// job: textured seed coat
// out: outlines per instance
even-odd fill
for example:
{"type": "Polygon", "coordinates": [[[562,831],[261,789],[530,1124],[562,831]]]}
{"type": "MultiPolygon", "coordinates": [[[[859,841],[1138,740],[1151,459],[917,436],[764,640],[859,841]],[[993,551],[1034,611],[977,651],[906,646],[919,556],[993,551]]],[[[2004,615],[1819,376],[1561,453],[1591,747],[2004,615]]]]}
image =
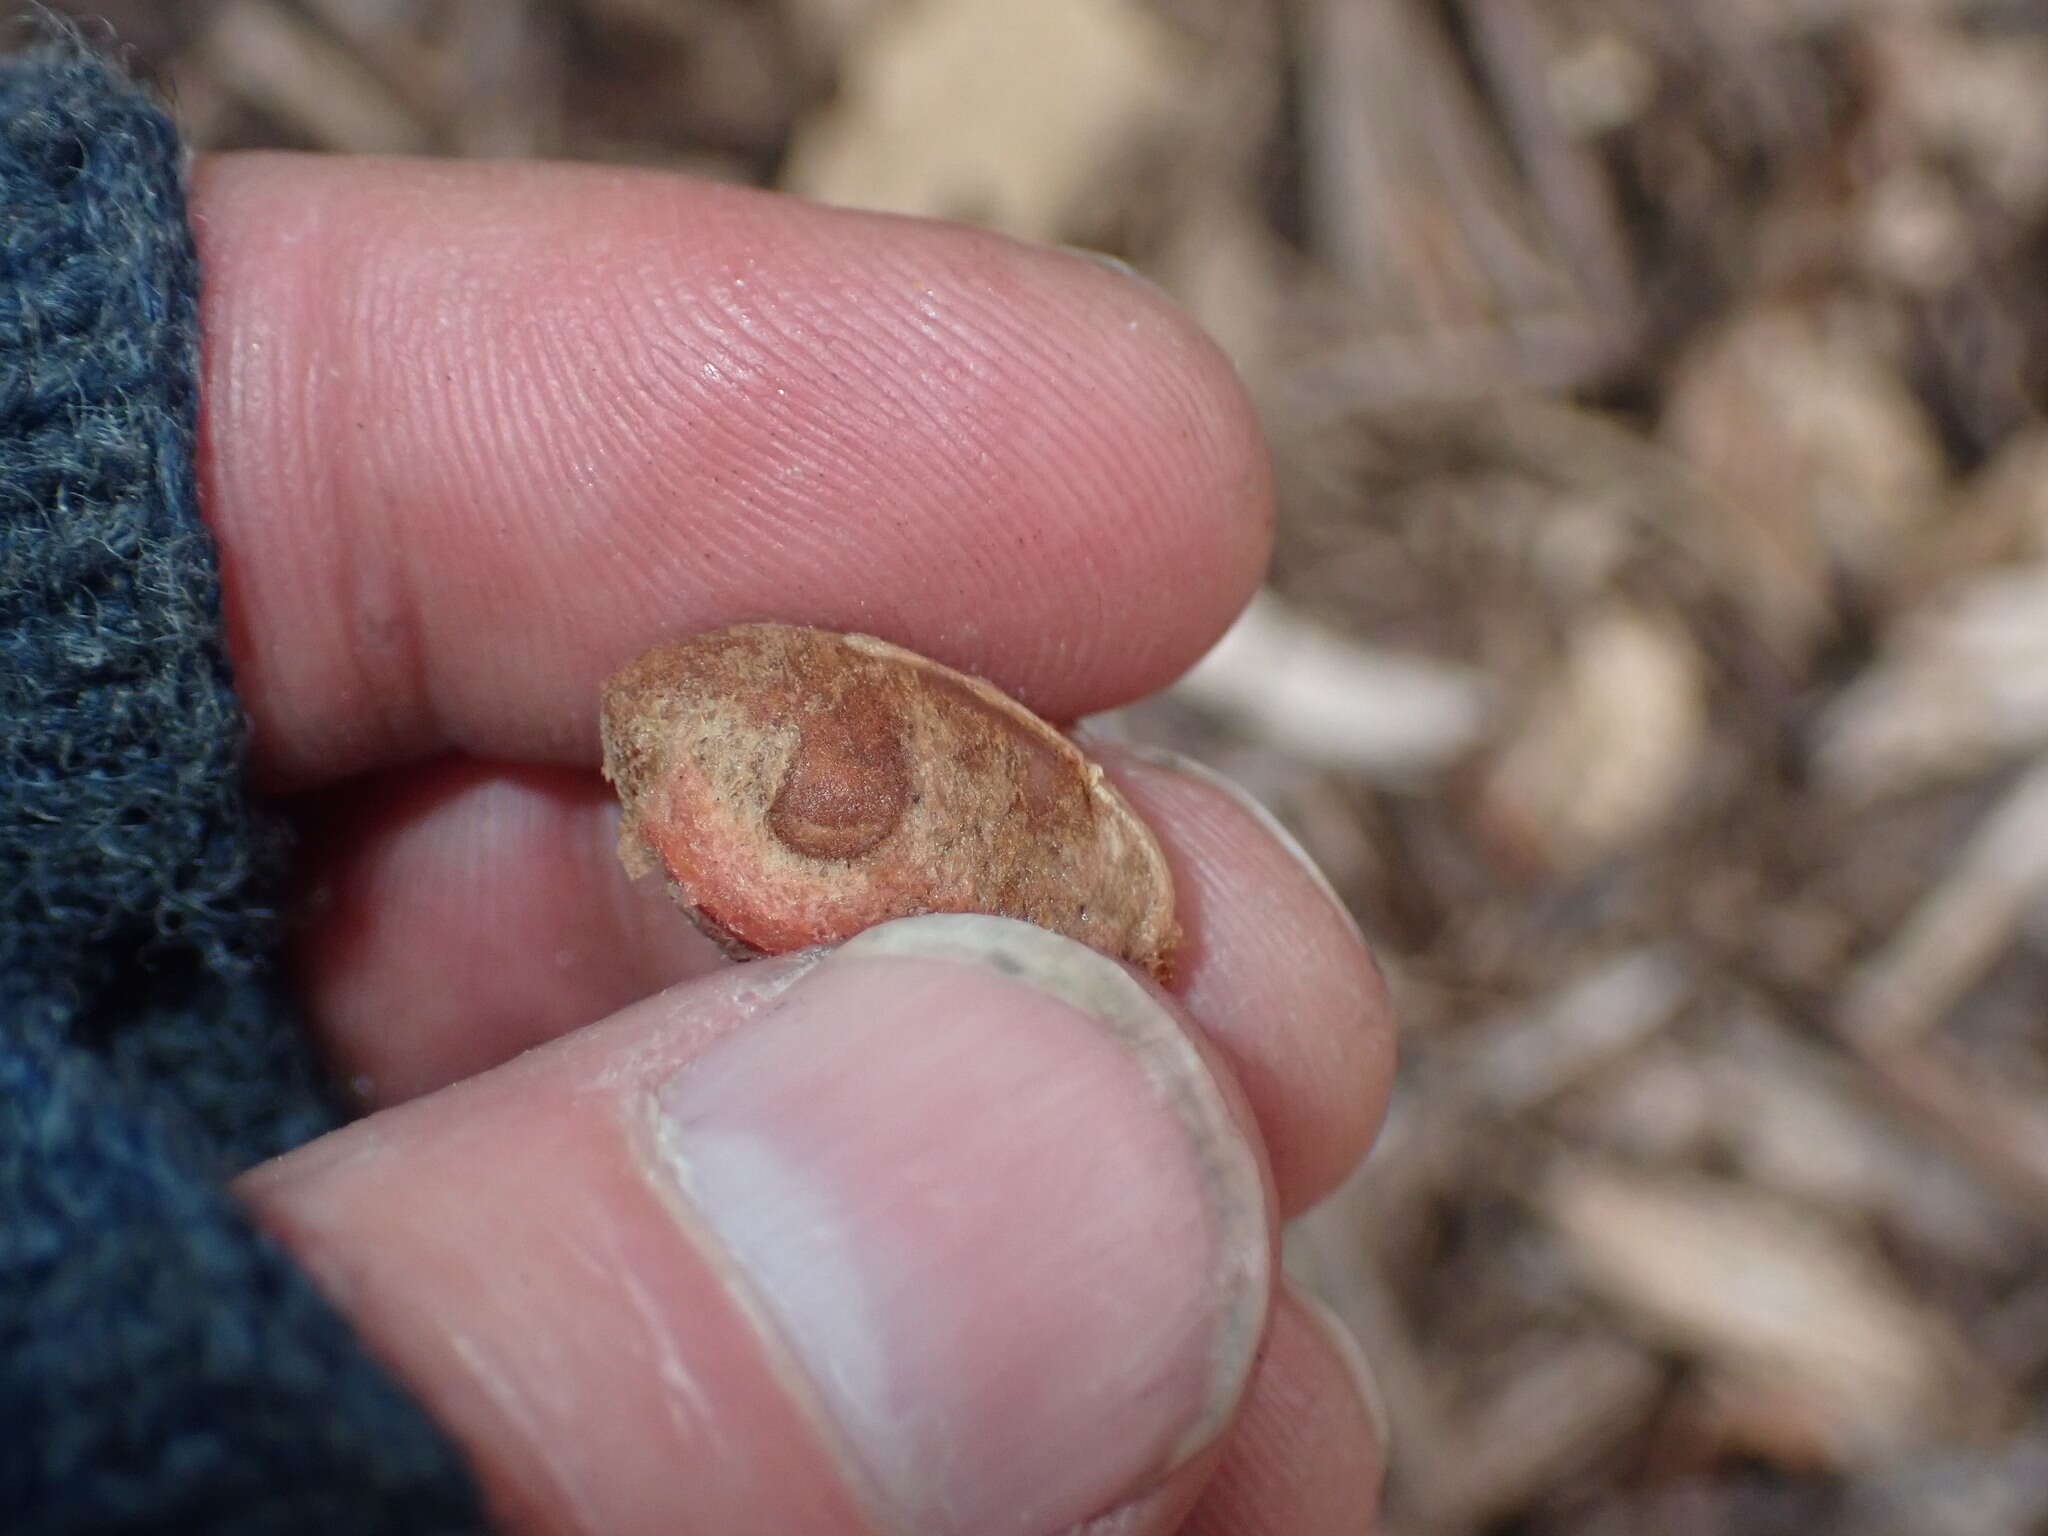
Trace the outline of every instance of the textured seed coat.
{"type": "Polygon", "coordinates": [[[661,868],[694,921],[733,954],[744,957],[837,942],[884,920],[931,912],[983,912],[1022,918],[1167,977],[1178,936],[1170,874],[1156,839],[1101,773],[1065,736],[986,683],[874,638],[778,624],[748,624],[657,646],[611,678],[603,691],[604,770],[624,802],[619,857],[635,876],[661,868]]]}

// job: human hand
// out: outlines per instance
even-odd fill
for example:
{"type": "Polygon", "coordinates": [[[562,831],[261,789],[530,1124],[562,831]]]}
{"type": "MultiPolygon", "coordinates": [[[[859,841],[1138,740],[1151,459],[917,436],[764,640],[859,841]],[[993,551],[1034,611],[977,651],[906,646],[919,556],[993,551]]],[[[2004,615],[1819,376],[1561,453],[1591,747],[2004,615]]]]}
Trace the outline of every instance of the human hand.
{"type": "Polygon", "coordinates": [[[738,189],[592,169],[247,157],[201,163],[191,205],[206,271],[201,478],[261,780],[300,812],[314,849],[304,974],[313,1022],[371,1114],[244,1177],[241,1191],[466,1449],[504,1525],[557,1532],[1055,1531],[1113,1509],[1098,1529],[1306,1535],[1361,1528],[1379,1478],[1367,1407],[1339,1338],[1275,1273],[1275,1227],[1335,1184],[1367,1146],[1386,1092],[1391,1032],[1376,974],[1341,909],[1244,802],[1204,776],[1121,756],[1107,761],[1175,865],[1187,935],[1171,1002],[1073,945],[992,919],[921,919],[879,930],[830,957],[724,965],[652,885],[630,886],[611,855],[614,808],[595,771],[597,682],[654,639],[760,616],[877,633],[989,678],[1056,720],[1112,706],[1165,684],[1214,638],[1254,587],[1268,550],[1271,494],[1248,405],[1219,355],[1164,303],[1098,266],[965,230],[817,209],[738,189]]]}

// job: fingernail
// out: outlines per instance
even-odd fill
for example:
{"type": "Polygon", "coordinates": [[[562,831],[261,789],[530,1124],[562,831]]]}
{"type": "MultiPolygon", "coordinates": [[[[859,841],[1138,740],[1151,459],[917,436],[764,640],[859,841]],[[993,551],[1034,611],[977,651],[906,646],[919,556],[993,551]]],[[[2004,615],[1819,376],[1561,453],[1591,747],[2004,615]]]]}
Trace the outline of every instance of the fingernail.
{"type": "Polygon", "coordinates": [[[1157,297],[1171,303],[1176,302],[1164,287],[1146,273],[1121,258],[1105,252],[1081,246],[1068,245],[1060,248],[1069,254],[1107,269],[1144,288],[1157,297]]]}
{"type": "Polygon", "coordinates": [[[1022,922],[979,916],[933,916],[884,925],[840,946],[760,1015],[662,1087],[658,1139],[667,1171],[723,1256],[734,1292],[790,1366],[879,1528],[937,1532],[1058,1529],[1133,1495],[1215,1439],[1242,1390],[1263,1325],[1271,1286],[1267,1218],[1259,1163],[1192,1040],[1154,993],[1112,960],[1022,922]]]}
{"type": "Polygon", "coordinates": [[[1126,755],[1202,783],[1231,799],[1292,857],[1338,913],[1362,945],[1365,941],[1356,919],[1326,875],[1296,837],[1274,813],[1245,788],[1211,766],[1172,749],[1149,743],[1124,743],[1119,748],[1126,755]]]}

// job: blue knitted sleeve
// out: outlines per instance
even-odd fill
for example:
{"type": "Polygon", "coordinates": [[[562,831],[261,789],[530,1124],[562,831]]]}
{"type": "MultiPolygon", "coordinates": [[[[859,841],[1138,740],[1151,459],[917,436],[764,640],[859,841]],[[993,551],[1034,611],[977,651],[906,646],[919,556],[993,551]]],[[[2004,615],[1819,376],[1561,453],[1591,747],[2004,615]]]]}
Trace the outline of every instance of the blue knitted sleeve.
{"type": "Polygon", "coordinates": [[[246,729],[226,671],[212,549],[195,508],[196,262],[185,219],[179,143],[166,117],[115,69],[48,28],[34,48],[0,59],[0,1427],[0,1529],[12,1533],[178,1529],[256,1533],[464,1531],[482,1528],[475,1493],[457,1453],[282,1252],[247,1223],[223,1187],[232,1171],[321,1130],[332,1118],[280,976],[275,895],[285,849],[242,788],[246,729]]]}

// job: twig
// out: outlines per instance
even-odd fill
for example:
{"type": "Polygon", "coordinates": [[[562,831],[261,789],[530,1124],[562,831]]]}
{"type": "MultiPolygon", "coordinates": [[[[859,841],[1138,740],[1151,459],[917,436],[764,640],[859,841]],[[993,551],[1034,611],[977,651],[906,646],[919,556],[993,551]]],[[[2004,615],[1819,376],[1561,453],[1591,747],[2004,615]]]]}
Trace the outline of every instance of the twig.
{"type": "Polygon", "coordinates": [[[1462,0],[1488,80],[1519,150],[1528,179],[1553,233],[1593,308],[1617,330],[1632,329],[1639,316],[1635,284],[1612,187],[1598,159],[1571,133],[1553,104],[1548,53],[1538,14],[1525,0],[1462,0]]]}
{"type": "Polygon", "coordinates": [[[214,74],[238,96],[300,130],[322,147],[360,153],[411,153],[429,148],[429,131],[397,97],[344,50],[303,21],[259,0],[230,0],[217,11],[201,45],[202,56],[214,74]]]}
{"type": "Polygon", "coordinates": [[[2048,759],[2030,769],[1991,812],[1940,884],[1924,899],[1884,949],[1860,968],[1843,994],[1837,1025],[1867,1053],[1889,1054],[1916,1043],[1975,985],[2008,947],[2025,914],[2048,888],[2048,759]]]}

